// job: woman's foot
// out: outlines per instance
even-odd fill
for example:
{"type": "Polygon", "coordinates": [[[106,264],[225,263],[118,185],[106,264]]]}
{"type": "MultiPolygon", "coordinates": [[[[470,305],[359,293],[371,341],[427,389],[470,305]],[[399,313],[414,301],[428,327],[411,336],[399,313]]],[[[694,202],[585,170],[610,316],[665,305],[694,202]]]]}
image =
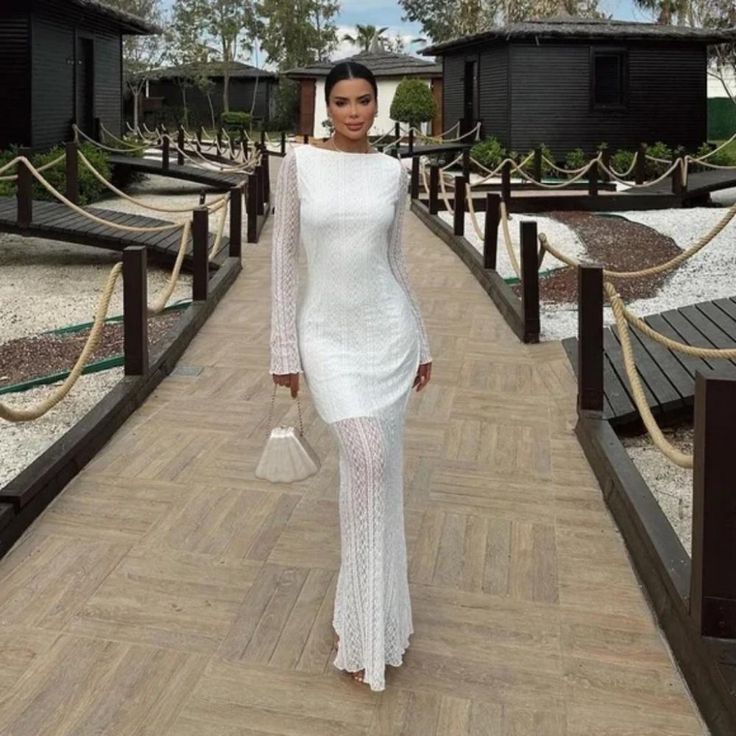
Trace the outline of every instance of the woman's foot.
{"type": "MultiPolygon", "coordinates": [[[[349,675],[357,682],[363,683],[364,674],[365,670],[361,668],[361,670],[354,672],[348,672],[349,675]]],[[[339,636],[333,629],[334,635],[334,645],[336,649],[339,642],[339,636]]]]}

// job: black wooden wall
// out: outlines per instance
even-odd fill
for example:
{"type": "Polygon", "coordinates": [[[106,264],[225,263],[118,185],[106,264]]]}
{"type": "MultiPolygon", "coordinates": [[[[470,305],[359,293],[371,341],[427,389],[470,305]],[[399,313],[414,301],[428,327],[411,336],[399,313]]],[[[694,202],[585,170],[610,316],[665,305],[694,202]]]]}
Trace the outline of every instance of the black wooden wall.
{"type": "Polygon", "coordinates": [[[518,42],[470,48],[444,56],[444,110],[446,128],[463,116],[463,76],[465,59],[480,58],[480,111],[484,136],[497,136],[508,149],[523,153],[544,142],[560,158],[578,146],[591,154],[601,142],[607,142],[610,148],[634,148],[641,142],[651,143],[660,140],[672,145],[699,146],[707,137],[706,50],[702,44],[647,43],[635,42],[610,44],[616,48],[627,47],[629,58],[629,107],[621,112],[590,110],[591,43],[543,43],[539,45],[518,42]]]}
{"type": "Polygon", "coordinates": [[[0,20],[0,68],[2,76],[0,87],[0,149],[7,148],[10,144],[25,145],[30,144],[30,133],[28,125],[31,104],[29,79],[30,75],[30,16],[26,3],[21,0],[3,0],[2,13],[0,20]]]}

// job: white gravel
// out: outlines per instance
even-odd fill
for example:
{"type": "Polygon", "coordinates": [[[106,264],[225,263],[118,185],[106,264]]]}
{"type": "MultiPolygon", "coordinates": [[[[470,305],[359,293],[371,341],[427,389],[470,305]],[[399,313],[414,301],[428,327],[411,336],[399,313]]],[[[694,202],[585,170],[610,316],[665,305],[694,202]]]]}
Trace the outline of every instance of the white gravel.
{"type": "MultiPolygon", "coordinates": [[[[92,321],[109,270],[120,258],[120,254],[92,247],[0,233],[0,266],[3,276],[0,282],[0,343],[68,325],[92,321]]],[[[106,371],[83,376],[65,399],[45,416],[35,421],[15,424],[0,420],[0,488],[49,447],[110,391],[123,375],[122,367],[106,371]]],[[[173,207],[198,205],[200,185],[152,176],[128,189],[126,193],[153,203],[173,207]]],[[[26,392],[1,395],[0,401],[14,407],[30,407],[48,395],[53,387],[43,386],[26,392]]],[[[168,283],[170,270],[149,263],[148,276],[149,301],[168,283]]],[[[140,207],[121,198],[114,197],[97,203],[98,207],[119,211],[143,213],[140,207]]],[[[191,298],[191,274],[182,273],[169,303],[191,298]]],[[[108,316],[122,314],[122,289],[119,283],[113,296],[108,316]]],[[[188,217],[187,213],[160,213],[148,212],[149,216],[171,221],[180,221],[188,217]]],[[[217,218],[211,217],[210,230],[216,230],[217,218]]],[[[208,201],[220,195],[208,193],[208,201]]]]}
{"type": "MultiPolygon", "coordinates": [[[[679,467],[667,459],[653,444],[648,435],[633,438],[624,438],[622,442],[632,460],[655,497],[689,555],[691,551],[692,488],[693,478],[692,470],[679,467]]],[[[693,453],[693,431],[691,427],[683,427],[671,432],[665,429],[665,436],[682,452],[693,453]]]]}

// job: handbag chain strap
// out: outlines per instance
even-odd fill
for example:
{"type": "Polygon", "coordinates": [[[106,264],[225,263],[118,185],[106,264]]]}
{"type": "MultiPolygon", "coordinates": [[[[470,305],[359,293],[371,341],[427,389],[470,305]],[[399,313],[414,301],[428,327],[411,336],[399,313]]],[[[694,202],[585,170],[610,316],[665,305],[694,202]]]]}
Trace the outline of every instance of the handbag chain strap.
{"type": "MultiPolygon", "coordinates": [[[[269,436],[270,435],[272,418],[273,414],[276,395],[277,388],[277,384],[274,383],[273,391],[270,406],[267,423],[269,436]]],[[[296,398],[297,404],[299,423],[299,432],[300,436],[303,436],[303,424],[301,406],[298,393],[296,398]]]]}

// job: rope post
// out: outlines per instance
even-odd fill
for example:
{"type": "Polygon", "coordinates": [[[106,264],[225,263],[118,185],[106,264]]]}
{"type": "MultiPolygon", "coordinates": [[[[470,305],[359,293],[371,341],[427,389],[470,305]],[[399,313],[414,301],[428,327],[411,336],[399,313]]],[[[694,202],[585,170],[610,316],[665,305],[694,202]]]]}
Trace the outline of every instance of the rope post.
{"type": "MultiPolygon", "coordinates": [[[[33,201],[32,197],[33,183],[33,178],[28,165],[21,161],[16,164],[17,180],[17,189],[16,193],[17,203],[17,225],[21,228],[27,228],[31,225],[33,214],[33,201]]],[[[30,148],[20,148],[18,154],[30,160],[31,152],[30,148]]]]}
{"type": "Polygon", "coordinates": [[[222,127],[218,126],[216,133],[216,138],[218,150],[218,155],[219,153],[219,149],[222,148],[223,142],[222,131],[222,127]]]}
{"type": "Polygon", "coordinates": [[[183,152],[185,148],[185,134],[183,126],[180,125],[178,131],[178,136],[177,145],[178,149],[177,154],[177,166],[183,166],[185,161],[184,157],[183,152]]]}
{"type": "Polygon", "coordinates": [[[409,130],[408,141],[408,149],[410,157],[413,154],[415,134],[413,126],[411,126],[409,130]]]}
{"type": "Polygon", "coordinates": [[[247,243],[258,243],[258,209],[257,205],[258,187],[258,177],[256,173],[253,173],[248,176],[247,182],[246,201],[247,229],[247,243]]]}
{"type": "Polygon", "coordinates": [[[597,159],[590,167],[588,170],[588,192],[589,196],[598,196],[599,192],[598,181],[599,169],[597,159]]]}
{"type": "Polygon", "coordinates": [[[170,167],[170,138],[168,134],[164,134],[162,141],[162,170],[168,171],[170,167]]]}
{"type": "Polygon", "coordinates": [[[206,207],[198,207],[193,210],[193,224],[192,228],[193,244],[193,301],[206,301],[208,297],[209,267],[209,256],[208,252],[209,238],[208,224],[209,212],[206,207]]]}
{"type": "Polygon", "coordinates": [[[394,130],[396,142],[396,148],[398,151],[398,147],[400,144],[401,135],[400,122],[396,121],[395,123],[394,130]]]}
{"type": "Polygon", "coordinates": [[[438,164],[431,164],[429,168],[430,169],[429,186],[429,213],[432,215],[437,215],[439,208],[439,183],[440,169],[438,164]]]}
{"type": "Polygon", "coordinates": [[[257,215],[262,216],[265,212],[265,183],[263,158],[261,158],[256,168],[257,186],[257,215]]]}
{"type": "Polygon", "coordinates": [[[511,193],[511,161],[505,161],[502,167],[502,198],[508,210],[510,211],[511,193]]]}
{"type": "Polygon", "coordinates": [[[490,269],[495,270],[497,262],[498,236],[498,232],[500,221],[500,214],[501,198],[499,194],[495,193],[487,193],[486,200],[483,252],[483,265],[485,269],[490,269]]]}
{"type": "Polygon", "coordinates": [[[470,150],[468,147],[464,147],[462,154],[462,167],[463,177],[465,178],[466,182],[470,182],[470,150]]]}
{"type": "Polygon", "coordinates": [[[539,283],[538,274],[539,269],[537,245],[538,241],[536,221],[521,221],[520,226],[521,260],[522,313],[524,322],[524,342],[538,342],[540,329],[539,283]]]}
{"type": "Polygon", "coordinates": [[[636,154],[635,165],[635,183],[640,185],[644,183],[645,179],[646,153],[646,148],[645,144],[640,144],[636,154]]]}
{"type": "Polygon", "coordinates": [[[683,159],[681,158],[677,160],[681,163],[673,169],[671,177],[672,177],[672,192],[676,195],[682,195],[684,191],[684,187],[683,164],[682,166],[683,159]]]}
{"type": "Polygon", "coordinates": [[[197,149],[199,152],[202,141],[202,131],[203,129],[201,125],[197,127],[196,134],[197,149]]]}
{"type": "Polygon", "coordinates": [[[266,135],[265,128],[262,128],[260,132],[260,144],[265,147],[266,143],[266,135]]]}
{"type": "Polygon", "coordinates": [[[75,141],[65,142],[65,164],[66,184],[65,193],[67,198],[74,204],[78,204],[79,198],[79,176],[78,145],[75,141]]]}
{"type": "Polygon", "coordinates": [[[263,193],[264,203],[270,202],[270,163],[268,151],[266,144],[262,142],[261,147],[261,160],[263,164],[263,193]]]}
{"type": "Polygon", "coordinates": [[[128,246],[123,251],[123,295],[124,371],[125,375],[145,375],[149,369],[147,306],[147,247],[142,246],[128,246]]]}
{"type": "Polygon", "coordinates": [[[533,167],[533,178],[538,182],[542,182],[542,150],[539,146],[534,148],[533,167]]]}
{"type": "Polygon", "coordinates": [[[462,176],[454,176],[454,211],[453,218],[454,234],[457,236],[464,236],[464,229],[466,205],[466,197],[465,178],[462,176]]]}
{"type": "Polygon", "coordinates": [[[309,142],[309,134],[305,133],[304,135],[303,133],[303,142],[304,144],[308,144],[309,142]]]}
{"type": "Polygon", "coordinates": [[[280,152],[282,156],[284,156],[286,151],[286,135],[285,131],[281,131],[280,138],[280,152]]]}
{"type": "Polygon", "coordinates": [[[93,119],[93,137],[96,141],[101,143],[103,142],[102,127],[102,121],[98,116],[93,119]]]}
{"type": "Polygon", "coordinates": [[[604,363],[603,340],[604,325],[603,320],[603,268],[596,264],[581,264],[578,270],[578,343],[577,347],[578,379],[578,412],[591,412],[602,413],[603,409],[604,388],[603,367],[604,363]]]}
{"type": "Polygon", "coordinates": [[[418,156],[412,157],[410,187],[410,198],[414,200],[419,198],[420,163],[418,156]]]}
{"type": "Polygon", "coordinates": [[[229,257],[240,258],[242,250],[242,216],[243,186],[240,184],[232,187],[230,191],[230,224],[229,247],[229,257]]]}
{"type": "Polygon", "coordinates": [[[690,614],[701,636],[736,639],[736,547],[734,533],[733,459],[736,455],[736,434],[731,431],[736,404],[736,379],[705,375],[698,370],[695,380],[693,487],[692,514],[692,555],[690,597],[690,614]]]}
{"type": "MultiPolygon", "coordinates": [[[[609,148],[604,148],[601,152],[601,160],[602,164],[606,167],[606,169],[610,169],[611,163],[611,154],[609,148]]],[[[611,179],[608,174],[604,168],[600,173],[600,177],[602,182],[607,182],[611,179]]]]}

